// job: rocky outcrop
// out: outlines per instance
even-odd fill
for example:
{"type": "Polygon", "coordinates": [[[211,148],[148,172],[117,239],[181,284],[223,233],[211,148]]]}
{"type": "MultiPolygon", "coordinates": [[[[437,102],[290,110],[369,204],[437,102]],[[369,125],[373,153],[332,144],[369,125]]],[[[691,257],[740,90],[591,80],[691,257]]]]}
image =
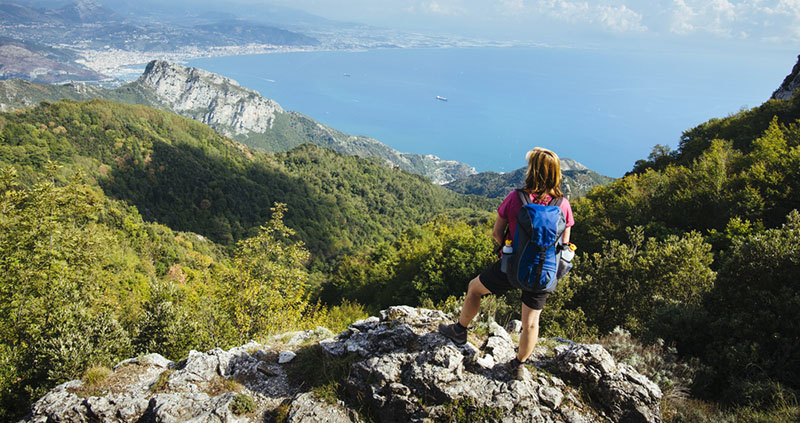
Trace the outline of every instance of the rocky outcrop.
{"type": "Polygon", "coordinates": [[[162,106],[179,114],[204,122],[222,134],[235,138],[245,144],[268,151],[283,151],[307,141],[345,154],[380,158],[388,165],[428,177],[435,183],[443,184],[476,172],[472,167],[456,161],[442,160],[436,156],[402,153],[387,146],[372,138],[345,134],[298,113],[284,111],[279,104],[262,96],[258,92],[242,87],[235,81],[217,74],[165,61],[154,61],[148,64],[144,73],[135,84],[137,90],[144,92],[144,98],[154,94],[162,106]],[[277,119],[281,121],[280,128],[274,128],[277,119]]]}
{"type": "Polygon", "coordinates": [[[479,348],[469,343],[458,347],[435,331],[437,324],[451,320],[439,311],[400,306],[381,311],[380,316],[356,322],[340,335],[300,349],[299,345],[326,333],[322,330],[278,336],[270,346],[252,343],[226,351],[216,349],[203,354],[193,350],[185,360],[175,364],[155,354],[121,362],[102,383],[89,386],[78,380],[60,385],[34,404],[26,422],[180,422],[257,422],[277,420],[295,422],[358,422],[364,414],[374,421],[391,422],[444,421],[456,416],[472,421],[531,422],[661,422],[659,403],[662,394],[656,385],[626,365],[617,364],[601,346],[578,344],[563,340],[547,340],[548,348],[541,348],[530,362],[524,380],[513,380],[505,365],[515,354],[511,334],[495,324],[479,348]],[[309,370],[321,373],[326,359],[348,366],[337,382],[343,387],[339,399],[322,398],[301,381],[290,378],[290,366],[319,366],[309,370]],[[279,351],[295,348],[299,358],[287,364],[278,364],[279,351]],[[303,360],[299,357],[315,348],[325,360],[303,360]],[[244,410],[236,405],[242,397],[249,397],[253,406],[244,410]]]}
{"type": "Polygon", "coordinates": [[[777,90],[772,95],[771,99],[786,100],[792,98],[792,97],[800,87],[800,54],[798,57],[798,61],[794,66],[791,73],[787,76],[777,90]]]}
{"type": "Polygon", "coordinates": [[[147,66],[144,73],[137,82],[142,86],[150,89],[164,105],[174,112],[200,121],[228,136],[244,135],[252,132],[263,133],[272,127],[277,113],[284,113],[283,109],[275,102],[262,96],[255,91],[241,87],[236,81],[199,69],[188,67],[165,61],[152,61],[147,66]]]}

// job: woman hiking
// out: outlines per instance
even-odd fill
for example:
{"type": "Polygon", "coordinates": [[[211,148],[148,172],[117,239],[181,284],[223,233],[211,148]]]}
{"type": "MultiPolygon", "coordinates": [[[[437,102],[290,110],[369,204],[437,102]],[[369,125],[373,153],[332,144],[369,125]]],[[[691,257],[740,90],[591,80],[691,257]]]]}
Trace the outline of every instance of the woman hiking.
{"type": "MultiPolygon", "coordinates": [[[[562,178],[559,157],[552,151],[537,147],[527,153],[526,158],[528,165],[523,195],[528,195],[532,203],[546,205],[557,199],[562,199],[559,206],[565,218],[566,226],[562,236],[564,245],[569,245],[571,228],[574,224],[574,217],[568,200],[564,198],[560,188],[562,178]]],[[[481,297],[488,294],[500,295],[514,288],[501,268],[501,261],[498,261],[469,282],[468,289],[458,322],[450,325],[439,325],[439,332],[460,346],[466,343],[468,326],[480,309],[481,297]]],[[[523,364],[534,350],[538,337],[540,315],[549,294],[522,291],[521,301],[522,305],[521,316],[522,328],[517,355],[509,364],[515,379],[522,379],[524,373],[523,364]]],[[[498,216],[493,229],[492,237],[500,246],[504,245],[506,234],[513,239],[517,224],[517,214],[523,205],[517,190],[511,190],[498,209],[498,216]]]]}

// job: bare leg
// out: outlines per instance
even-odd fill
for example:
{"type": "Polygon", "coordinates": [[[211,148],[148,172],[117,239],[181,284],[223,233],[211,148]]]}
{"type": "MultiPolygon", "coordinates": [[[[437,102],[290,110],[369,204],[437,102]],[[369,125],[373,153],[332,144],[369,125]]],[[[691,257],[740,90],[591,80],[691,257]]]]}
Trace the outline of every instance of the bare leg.
{"type": "Polygon", "coordinates": [[[482,296],[491,293],[481,282],[477,276],[468,284],[468,289],[458,322],[464,327],[468,327],[473,318],[476,316],[480,308],[481,298],[482,296]]]}
{"type": "Polygon", "coordinates": [[[538,339],[539,327],[539,318],[542,311],[532,309],[523,303],[522,306],[522,331],[519,342],[519,348],[517,358],[520,362],[524,362],[530,356],[534,349],[538,339]]]}

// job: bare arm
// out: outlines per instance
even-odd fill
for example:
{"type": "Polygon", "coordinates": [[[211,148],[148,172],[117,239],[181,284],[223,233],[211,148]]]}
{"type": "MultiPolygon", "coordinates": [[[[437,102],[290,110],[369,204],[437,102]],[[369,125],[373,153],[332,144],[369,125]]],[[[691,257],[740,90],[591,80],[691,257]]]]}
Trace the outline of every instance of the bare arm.
{"type": "Polygon", "coordinates": [[[498,216],[495,222],[492,234],[493,239],[497,242],[498,245],[504,245],[504,239],[503,241],[504,234],[508,221],[507,219],[502,218],[498,216]]]}
{"type": "Polygon", "coordinates": [[[568,227],[564,230],[563,235],[563,243],[565,244],[569,243],[571,232],[571,227],[568,227]]]}

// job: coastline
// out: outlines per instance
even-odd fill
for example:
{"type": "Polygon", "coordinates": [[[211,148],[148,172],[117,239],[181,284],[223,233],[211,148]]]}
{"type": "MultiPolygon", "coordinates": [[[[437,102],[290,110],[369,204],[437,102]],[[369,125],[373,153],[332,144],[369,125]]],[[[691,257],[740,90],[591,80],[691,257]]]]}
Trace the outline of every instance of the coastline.
{"type": "Polygon", "coordinates": [[[115,81],[128,82],[139,76],[128,78],[124,77],[132,74],[127,68],[139,65],[143,66],[153,60],[160,59],[185,64],[190,60],[216,57],[278,53],[324,51],[330,49],[309,47],[290,47],[265,44],[248,44],[246,45],[220,46],[206,48],[188,47],[172,52],[146,52],[115,49],[97,50],[75,50],[83,57],[76,62],[115,81]]]}
{"type": "Polygon", "coordinates": [[[151,61],[157,59],[186,64],[191,60],[219,57],[269,54],[278,53],[345,51],[362,51],[392,49],[437,49],[460,48],[495,48],[536,47],[547,48],[552,46],[542,43],[514,41],[510,42],[490,42],[479,40],[449,40],[445,42],[424,42],[424,40],[412,39],[401,42],[395,39],[393,43],[365,43],[360,45],[352,42],[345,46],[338,44],[318,46],[302,46],[298,47],[255,43],[239,45],[204,47],[183,47],[176,51],[165,52],[151,51],[134,51],[111,48],[100,50],[80,49],[70,45],[62,45],[58,47],[72,49],[83,58],[75,60],[77,63],[110,78],[104,82],[114,81],[123,83],[135,80],[139,75],[126,68],[137,66],[143,67],[151,61]]]}

